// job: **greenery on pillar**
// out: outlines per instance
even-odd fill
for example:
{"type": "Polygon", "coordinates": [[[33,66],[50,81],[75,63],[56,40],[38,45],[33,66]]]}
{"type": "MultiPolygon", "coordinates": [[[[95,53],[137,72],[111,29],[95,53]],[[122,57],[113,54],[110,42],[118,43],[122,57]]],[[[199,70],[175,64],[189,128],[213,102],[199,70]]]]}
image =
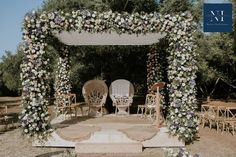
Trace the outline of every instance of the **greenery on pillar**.
{"type": "Polygon", "coordinates": [[[58,60],[56,70],[54,88],[55,92],[54,97],[55,95],[55,102],[56,106],[61,105],[58,103],[62,103],[65,105],[69,104],[68,103],[68,99],[65,96],[70,93],[71,89],[70,79],[69,77],[70,75],[69,70],[70,72],[69,59],[69,53],[67,47],[63,47],[62,46],[60,55],[61,54],[58,58],[58,60]]]}
{"type": "Polygon", "coordinates": [[[150,46],[150,49],[148,53],[147,54],[147,83],[148,91],[150,91],[153,84],[160,81],[160,80],[162,76],[159,63],[157,50],[155,45],[151,45],[153,46],[150,46]]]}
{"type": "MultiPolygon", "coordinates": [[[[168,41],[164,38],[163,38],[157,43],[150,46],[150,51],[148,51],[147,56],[147,82],[148,92],[151,92],[151,89],[152,85],[158,82],[164,82],[167,84],[169,83],[167,75],[168,67],[168,60],[167,62],[168,51],[166,50],[168,47],[168,41]]],[[[169,102],[168,93],[167,89],[165,88],[161,90],[160,89],[161,99],[161,106],[162,112],[164,115],[165,117],[167,114],[167,110],[169,102]]]]}
{"type": "MultiPolygon", "coordinates": [[[[47,84],[47,80],[49,76],[47,70],[48,59],[44,58],[45,52],[44,50],[47,45],[43,40],[31,40],[34,35],[28,36],[28,32],[32,29],[27,30],[27,27],[25,27],[24,32],[25,45],[24,46],[24,55],[23,62],[21,66],[22,74],[21,72],[22,87],[23,85],[22,92],[22,100],[23,106],[22,115],[20,116],[21,124],[24,133],[31,137],[36,138],[42,139],[46,137],[52,131],[50,126],[49,119],[49,115],[47,105],[48,105],[47,94],[48,87],[47,84]]],[[[35,19],[34,15],[30,17],[35,19]]]]}
{"type": "Polygon", "coordinates": [[[167,118],[168,122],[168,126],[172,134],[177,134],[178,137],[186,142],[190,142],[193,138],[194,139],[198,129],[198,120],[195,115],[195,111],[197,107],[196,92],[196,88],[195,90],[196,83],[195,83],[197,67],[196,66],[196,59],[197,55],[195,49],[193,37],[193,34],[187,33],[194,29],[194,25],[191,25],[190,22],[193,19],[188,19],[185,22],[176,24],[176,27],[182,27],[185,32],[181,31],[176,34],[169,34],[173,35],[169,40],[169,49],[168,47],[170,53],[168,57],[168,78],[170,83],[168,84],[169,98],[170,103],[169,110],[167,118]]]}
{"type": "Polygon", "coordinates": [[[168,48],[168,41],[164,38],[163,38],[157,43],[150,46],[150,51],[148,51],[147,56],[147,84],[148,90],[149,92],[151,88],[154,83],[158,82],[162,82],[162,81],[167,83],[168,82],[167,73],[167,69],[168,65],[167,61],[168,51],[165,50],[168,48]]]}

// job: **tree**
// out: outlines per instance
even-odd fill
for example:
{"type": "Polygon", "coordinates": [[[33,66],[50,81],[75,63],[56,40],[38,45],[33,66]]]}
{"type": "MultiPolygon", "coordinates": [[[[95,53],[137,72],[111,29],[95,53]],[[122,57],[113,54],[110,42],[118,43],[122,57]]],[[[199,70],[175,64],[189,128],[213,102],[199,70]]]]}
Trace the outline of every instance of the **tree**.
{"type": "Polygon", "coordinates": [[[233,17],[234,25],[233,23],[234,27],[234,30],[232,34],[234,38],[233,50],[235,55],[236,55],[236,0],[232,0],[233,4],[233,17]]]}
{"type": "Polygon", "coordinates": [[[151,12],[158,11],[158,5],[157,1],[153,0],[110,0],[108,3],[108,5],[112,11],[115,11],[120,12],[125,11],[130,13],[137,12],[145,12],[149,13],[151,12]]]}
{"type": "Polygon", "coordinates": [[[201,23],[199,23],[202,18],[202,12],[203,4],[203,0],[191,0],[193,1],[187,0],[161,0],[160,3],[160,13],[164,15],[165,14],[172,14],[181,13],[187,11],[191,12],[196,22],[200,24],[201,23]]]}
{"type": "Polygon", "coordinates": [[[42,9],[40,10],[45,11],[50,11],[61,10],[67,12],[71,12],[72,10],[87,9],[99,11],[104,11],[109,10],[108,1],[108,0],[73,0],[46,0],[43,2],[42,9]]]}
{"type": "Polygon", "coordinates": [[[69,10],[69,12],[73,10],[86,9],[93,10],[101,12],[110,10],[120,12],[125,11],[130,13],[133,12],[142,12],[140,11],[149,12],[157,11],[158,9],[158,3],[154,0],[89,0],[91,1],[85,0],[48,0],[43,2],[42,10],[46,11],[57,10],[62,10],[68,12],[69,10]]]}
{"type": "Polygon", "coordinates": [[[166,0],[162,1],[160,8],[160,13],[165,14],[172,14],[186,11],[191,9],[192,5],[189,0],[166,0]]]}
{"type": "MultiPolygon", "coordinates": [[[[199,69],[197,73],[197,85],[199,93],[199,96],[223,97],[225,98],[235,93],[236,73],[236,60],[235,54],[236,44],[235,25],[234,28],[234,32],[230,33],[210,33],[206,34],[201,31],[202,27],[201,24],[202,18],[202,14],[203,0],[192,0],[194,1],[186,0],[161,0],[160,12],[163,14],[172,14],[187,11],[187,10],[191,12],[199,26],[198,29],[198,33],[196,33],[195,39],[197,46],[196,50],[198,55],[197,62],[199,69]]],[[[236,11],[235,6],[235,0],[233,0],[234,4],[234,12],[236,11]]],[[[234,26],[236,22],[234,19],[234,26]]],[[[235,20],[235,13],[234,18],[235,20]]]]}
{"type": "Polygon", "coordinates": [[[5,86],[11,91],[16,94],[21,87],[20,74],[20,66],[22,62],[23,54],[22,48],[18,47],[17,52],[14,56],[12,53],[13,52],[7,51],[6,50],[5,55],[2,56],[2,61],[0,64],[0,69],[2,77],[2,81],[5,86]]]}
{"type": "Polygon", "coordinates": [[[200,33],[197,41],[198,47],[197,51],[199,55],[197,64],[199,68],[197,75],[198,75],[197,82],[200,91],[203,95],[208,96],[222,97],[226,98],[232,94],[235,88],[236,68],[236,57],[233,51],[232,45],[233,43],[233,38],[227,33],[218,33],[206,34],[200,33]]]}

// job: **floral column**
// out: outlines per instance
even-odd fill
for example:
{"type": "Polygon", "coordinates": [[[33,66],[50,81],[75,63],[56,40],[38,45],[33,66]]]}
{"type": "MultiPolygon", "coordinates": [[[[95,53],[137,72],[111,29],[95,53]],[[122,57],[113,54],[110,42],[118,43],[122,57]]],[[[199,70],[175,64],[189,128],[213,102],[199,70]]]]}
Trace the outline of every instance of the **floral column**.
{"type": "MultiPolygon", "coordinates": [[[[151,92],[150,90],[153,85],[154,84],[158,82],[163,82],[167,83],[168,81],[166,77],[167,66],[166,55],[167,57],[167,52],[160,48],[160,47],[164,45],[163,42],[165,40],[161,40],[160,42],[150,46],[150,49],[148,53],[147,54],[148,57],[147,62],[147,83],[148,91],[151,92]],[[159,46],[159,51],[158,49],[159,46]]],[[[166,89],[162,89],[161,91],[160,89],[161,99],[161,108],[163,113],[167,112],[163,109],[166,109],[167,106],[166,97],[167,94],[166,89]]]]}
{"type": "MultiPolygon", "coordinates": [[[[170,83],[168,86],[169,91],[170,105],[168,117],[168,124],[171,134],[177,135],[180,138],[186,142],[192,141],[197,131],[197,118],[194,113],[196,109],[197,105],[196,97],[195,82],[196,75],[195,74],[197,69],[196,64],[196,54],[194,50],[194,45],[193,38],[192,34],[194,29],[194,24],[193,24],[191,15],[187,14],[183,14],[182,16],[176,16],[176,19],[172,19],[173,22],[178,21],[172,29],[172,33],[169,34],[169,48],[170,54],[168,58],[169,65],[168,76],[170,83]],[[188,17],[184,19],[183,17],[188,17]]],[[[166,18],[172,18],[170,16],[166,18]]]]}
{"type": "Polygon", "coordinates": [[[156,47],[157,46],[154,45],[150,46],[150,49],[148,53],[147,54],[148,59],[147,60],[147,84],[148,90],[149,92],[153,84],[160,81],[160,77],[162,77],[160,71],[160,65],[158,63],[158,56],[157,52],[156,47]]]}
{"type": "Polygon", "coordinates": [[[40,41],[39,38],[41,32],[42,32],[41,28],[37,27],[37,21],[35,17],[37,15],[32,14],[30,19],[27,15],[25,19],[24,35],[23,37],[25,45],[24,46],[24,56],[23,61],[21,67],[22,71],[21,75],[22,83],[22,99],[23,106],[22,115],[20,116],[21,124],[24,133],[31,137],[37,138],[41,139],[51,132],[50,125],[48,121],[49,117],[47,106],[48,105],[47,86],[48,75],[47,70],[47,65],[49,60],[44,57],[45,52],[44,50],[47,45],[44,41],[42,35],[40,41]]]}
{"type": "Polygon", "coordinates": [[[54,88],[55,88],[55,103],[57,106],[61,104],[58,103],[62,102],[63,104],[67,104],[68,102],[66,101],[68,101],[65,97],[66,94],[70,93],[71,87],[71,85],[69,79],[69,64],[68,51],[66,47],[62,47],[61,50],[62,51],[61,54],[58,59],[57,68],[56,72],[54,88]]]}

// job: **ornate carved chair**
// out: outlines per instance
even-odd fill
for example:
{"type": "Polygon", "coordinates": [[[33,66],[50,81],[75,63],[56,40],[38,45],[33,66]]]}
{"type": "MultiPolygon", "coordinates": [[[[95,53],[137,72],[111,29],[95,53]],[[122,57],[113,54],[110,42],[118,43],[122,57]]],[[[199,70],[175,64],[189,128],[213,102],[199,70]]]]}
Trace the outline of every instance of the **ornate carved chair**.
{"type": "Polygon", "coordinates": [[[109,94],[113,102],[113,106],[115,106],[116,107],[115,112],[115,114],[129,114],[130,112],[130,107],[133,101],[134,91],[134,86],[128,80],[120,79],[112,82],[109,88],[109,94]]]}
{"type": "Polygon", "coordinates": [[[103,80],[88,80],[84,85],[82,91],[83,96],[85,100],[85,102],[89,107],[89,115],[92,116],[98,116],[98,114],[102,115],[103,113],[103,107],[106,101],[107,96],[108,94],[108,90],[107,86],[103,80]]]}

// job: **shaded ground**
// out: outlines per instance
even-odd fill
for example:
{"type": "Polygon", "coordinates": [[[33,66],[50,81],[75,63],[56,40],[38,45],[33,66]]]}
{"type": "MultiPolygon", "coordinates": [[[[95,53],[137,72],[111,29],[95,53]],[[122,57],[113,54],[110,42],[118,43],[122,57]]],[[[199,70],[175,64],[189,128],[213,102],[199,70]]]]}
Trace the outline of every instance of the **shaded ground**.
{"type": "Polygon", "coordinates": [[[191,154],[199,153],[198,154],[203,156],[204,157],[236,157],[236,136],[233,136],[231,133],[225,132],[223,134],[219,132],[217,133],[215,129],[211,129],[211,130],[207,127],[203,128],[200,128],[199,133],[199,139],[192,144],[186,146],[187,150],[188,150],[192,153],[191,154]]]}
{"type": "MultiPolygon", "coordinates": [[[[203,128],[200,128],[199,133],[199,139],[192,144],[186,146],[187,150],[188,150],[193,154],[197,153],[203,157],[236,157],[236,137],[231,134],[227,132],[221,133],[217,133],[215,129],[210,130],[208,127],[203,128]]],[[[49,157],[56,156],[66,150],[65,148],[46,148],[32,147],[30,141],[22,137],[21,132],[19,128],[15,128],[5,131],[0,131],[0,157],[49,157]]],[[[143,153],[135,154],[79,154],[78,157],[97,157],[101,156],[106,157],[110,156],[113,157],[164,157],[163,149],[144,149],[143,153]]],[[[19,106],[17,107],[13,107],[8,110],[11,114],[15,115],[15,121],[13,122],[17,122],[17,116],[20,110],[21,110],[19,106]]],[[[0,130],[3,130],[3,125],[0,124],[0,130]]],[[[53,106],[50,106],[50,111],[53,110],[53,106]]],[[[14,126],[18,126],[15,123],[14,126]]]]}
{"type": "MultiPolygon", "coordinates": [[[[186,146],[187,150],[188,150],[193,154],[197,153],[203,157],[236,157],[236,137],[228,133],[223,133],[225,134],[218,133],[214,130],[210,130],[209,128],[199,129],[199,134],[200,136],[199,141],[196,141],[192,144],[186,146]]],[[[3,157],[37,157],[35,156],[42,157],[51,157],[59,154],[66,150],[65,148],[46,148],[32,147],[31,142],[23,138],[21,134],[20,129],[16,129],[9,131],[0,134],[0,156],[3,157]]],[[[162,149],[152,149],[144,149],[143,153],[135,154],[80,154],[77,156],[82,157],[97,157],[101,156],[106,157],[110,156],[113,157],[163,157],[164,153],[162,149]]]]}
{"type": "Polygon", "coordinates": [[[59,152],[63,152],[64,149],[50,148],[41,148],[33,147],[31,146],[31,142],[27,139],[25,139],[22,137],[20,129],[16,129],[9,131],[0,133],[0,156],[3,157],[37,157],[35,156],[42,157],[48,157],[50,156],[59,152]]]}

